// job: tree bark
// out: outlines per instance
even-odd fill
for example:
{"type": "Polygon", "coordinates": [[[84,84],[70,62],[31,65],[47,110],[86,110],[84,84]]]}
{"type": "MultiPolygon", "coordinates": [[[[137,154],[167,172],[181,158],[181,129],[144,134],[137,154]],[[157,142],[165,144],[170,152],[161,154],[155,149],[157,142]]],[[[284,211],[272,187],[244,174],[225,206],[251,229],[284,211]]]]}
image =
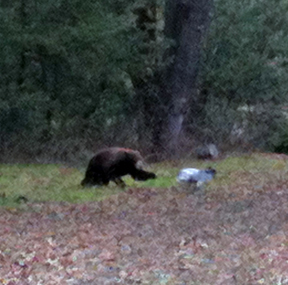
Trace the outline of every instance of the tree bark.
{"type": "Polygon", "coordinates": [[[183,122],[188,111],[193,113],[194,107],[197,103],[197,76],[198,74],[202,40],[209,25],[210,13],[213,0],[166,0],[165,30],[165,34],[176,43],[169,51],[174,57],[174,61],[167,69],[166,74],[162,77],[161,92],[160,96],[162,100],[163,105],[159,107],[159,112],[157,112],[158,121],[154,131],[154,143],[155,147],[164,151],[169,155],[178,153],[179,144],[179,136],[183,128],[183,122]]]}

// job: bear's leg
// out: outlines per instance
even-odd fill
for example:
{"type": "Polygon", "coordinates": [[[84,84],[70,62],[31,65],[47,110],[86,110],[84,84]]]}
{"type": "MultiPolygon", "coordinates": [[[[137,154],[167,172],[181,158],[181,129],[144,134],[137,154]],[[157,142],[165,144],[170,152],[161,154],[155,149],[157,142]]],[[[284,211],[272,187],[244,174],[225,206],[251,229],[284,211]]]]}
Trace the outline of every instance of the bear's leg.
{"type": "Polygon", "coordinates": [[[102,181],[101,185],[108,186],[109,182],[109,179],[102,179],[102,181]]]}
{"type": "Polygon", "coordinates": [[[155,179],[156,177],[156,175],[154,173],[145,171],[144,170],[134,169],[130,174],[134,180],[139,181],[145,181],[149,179],[155,179]]]}
{"type": "Polygon", "coordinates": [[[82,180],[81,185],[85,187],[100,186],[105,185],[106,187],[109,183],[109,179],[105,176],[103,175],[99,175],[99,173],[91,172],[87,172],[84,179],[82,180]]]}
{"type": "Polygon", "coordinates": [[[122,188],[124,188],[126,185],[124,181],[119,177],[112,180],[116,183],[116,185],[122,188]]]}

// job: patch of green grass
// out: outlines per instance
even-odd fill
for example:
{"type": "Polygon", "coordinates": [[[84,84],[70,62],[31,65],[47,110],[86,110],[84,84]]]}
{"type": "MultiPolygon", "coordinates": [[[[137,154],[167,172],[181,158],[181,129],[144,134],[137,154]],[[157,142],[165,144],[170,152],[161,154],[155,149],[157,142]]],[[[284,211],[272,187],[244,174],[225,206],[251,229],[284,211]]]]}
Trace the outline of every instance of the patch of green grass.
{"type": "MultiPolygon", "coordinates": [[[[23,196],[27,198],[29,202],[56,201],[65,201],[73,203],[79,203],[89,201],[97,201],[126,190],[111,182],[108,187],[99,187],[83,188],[80,183],[84,176],[85,169],[78,170],[73,168],[67,168],[61,165],[47,164],[28,164],[30,165],[19,164],[11,165],[3,163],[0,167],[0,205],[13,206],[17,205],[16,201],[18,197],[23,196]]],[[[130,188],[155,187],[169,187],[176,178],[168,172],[164,175],[160,174],[158,179],[145,181],[135,181],[129,176],[125,176],[123,179],[127,185],[126,189],[130,188]]]]}
{"type": "MultiPolygon", "coordinates": [[[[118,187],[112,182],[106,187],[84,188],[80,186],[80,182],[83,178],[85,169],[67,168],[61,165],[51,164],[37,164],[31,165],[17,164],[13,165],[3,164],[0,167],[0,205],[13,205],[18,204],[14,201],[20,196],[25,196],[30,202],[45,201],[65,201],[75,203],[79,203],[89,201],[101,200],[111,195],[119,193],[126,190],[118,187]]],[[[131,188],[141,188],[145,187],[162,188],[166,188],[177,185],[176,176],[181,168],[188,167],[205,168],[209,166],[214,167],[217,171],[216,179],[210,182],[209,189],[216,187],[215,190],[224,185],[235,185],[235,174],[247,173],[252,174],[263,175],[263,180],[268,174],[277,176],[280,173],[288,172],[288,166],[286,161],[272,158],[255,154],[250,156],[230,156],[223,160],[209,162],[194,160],[188,161],[180,160],[178,161],[164,162],[152,165],[150,171],[157,173],[157,179],[143,182],[135,181],[129,176],[124,177],[124,180],[127,185],[126,189],[131,188]]]]}
{"type": "Polygon", "coordinates": [[[80,186],[80,182],[83,178],[84,172],[71,168],[66,168],[60,165],[45,164],[29,165],[18,165],[0,165],[0,195],[6,196],[2,200],[2,204],[8,204],[15,203],[15,200],[20,196],[24,196],[30,201],[66,201],[75,203],[102,199],[107,196],[114,194],[122,190],[115,186],[99,188],[84,188],[80,186]]]}
{"type": "Polygon", "coordinates": [[[229,157],[219,163],[219,171],[226,172],[227,172],[240,171],[238,170],[245,171],[253,172],[266,171],[270,169],[271,169],[276,162],[276,160],[270,158],[262,157],[256,154],[250,156],[246,155],[237,157],[229,157]]]}

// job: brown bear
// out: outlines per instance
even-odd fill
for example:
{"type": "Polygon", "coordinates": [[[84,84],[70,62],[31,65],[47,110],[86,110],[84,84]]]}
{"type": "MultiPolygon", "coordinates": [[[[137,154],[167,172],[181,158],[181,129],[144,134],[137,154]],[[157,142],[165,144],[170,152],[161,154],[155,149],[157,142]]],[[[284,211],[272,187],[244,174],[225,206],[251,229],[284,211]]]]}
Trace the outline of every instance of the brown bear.
{"type": "Polygon", "coordinates": [[[125,182],[120,178],[128,174],[131,175],[134,180],[143,181],[150,179],[155,179],[156,177],[155,173],[144,171],[143,169],[144,161],[142,157],[139,152],[131,149],[115,147],[111,147],[102,150],[97,153],[90,161],[84,178],[81,183],[82,186],[104,185],[108,185],[110,180],[111,181],[115,182],[118,186],[125,187],[125,182]]]}

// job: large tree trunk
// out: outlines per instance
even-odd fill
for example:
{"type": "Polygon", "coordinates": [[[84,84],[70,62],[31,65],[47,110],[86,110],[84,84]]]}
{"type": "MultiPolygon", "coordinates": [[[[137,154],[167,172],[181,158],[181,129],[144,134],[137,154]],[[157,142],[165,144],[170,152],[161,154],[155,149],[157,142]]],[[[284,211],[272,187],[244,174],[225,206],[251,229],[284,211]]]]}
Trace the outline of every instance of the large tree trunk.
{"type": "Polygon", "coordinates": [[[182,130],[185,117],[188,111],[193,113],[198,108],[194,108],[197,104],[197,78],[199,67],[199,63],[202,40],[209,25],[210,13],[213,0],[167,0],[166,4],[165,27],[165,32],[166,36],[174,40],[175,45],[169,52],[175,57],[172,65],[168,67],[166,74],[162,78],[161,95],[163,105],[158,107],[161,109],[157,114],[158,119],[154,131],[154,144],[156,149],[164,151],[169,155],[178,153],[179,136],[182,130]]]}

